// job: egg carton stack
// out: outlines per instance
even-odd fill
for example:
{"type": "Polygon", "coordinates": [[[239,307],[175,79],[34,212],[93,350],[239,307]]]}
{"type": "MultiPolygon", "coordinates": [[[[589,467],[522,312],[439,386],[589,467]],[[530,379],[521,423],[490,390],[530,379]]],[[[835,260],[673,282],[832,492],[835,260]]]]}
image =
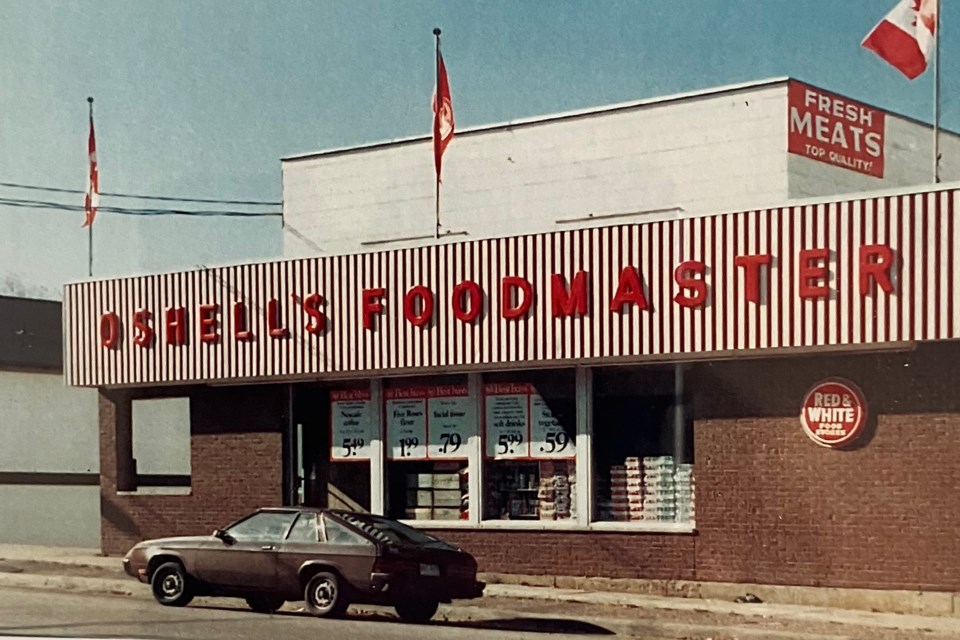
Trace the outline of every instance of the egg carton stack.
{"type": "Polygon", "coordinates": [[[676,511],[676,520],[679,522],[695,522],[695,487],[692,464],[677,464],[675,473],[676,511]]]}
{"type": "Polygon", "coordinates": [[[638,520],[642,518],[644,501],[643,488],[643,479],[640,460],[635,457],[627,457],[622,465],[612,465],[610,473],[611,501],[612,505],[611,514],[613,520],[622,521],[638,520]]]}
{"type": "Polygon", "coordinates": [[[644,497],[642,519],[648,521],[675,521],[677,514],[675,468],[673,456],[643,457],[643,471],[644,497]]]}
{"type": "Polygon", "coordinates": [[[540,481],[538,489],[539,516],[541,520],[564,520],[576,516],[573,497],[575,496],[575,475],[570,469],[570,465],[566,462],[547,461],[541,463],[540,472],[540,481]]]}

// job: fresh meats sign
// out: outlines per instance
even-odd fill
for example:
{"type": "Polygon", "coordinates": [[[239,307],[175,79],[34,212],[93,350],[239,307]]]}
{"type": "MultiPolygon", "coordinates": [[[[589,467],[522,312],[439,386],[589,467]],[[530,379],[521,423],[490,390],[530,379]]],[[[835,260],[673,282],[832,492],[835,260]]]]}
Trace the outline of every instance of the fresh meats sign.
{"type": "Polygon", "coordinates": [[[808,85],[791,81],[788,86],[788,152],[879,178],[884,177],[884,149],[885,113],[879,110],[808,85]]]}

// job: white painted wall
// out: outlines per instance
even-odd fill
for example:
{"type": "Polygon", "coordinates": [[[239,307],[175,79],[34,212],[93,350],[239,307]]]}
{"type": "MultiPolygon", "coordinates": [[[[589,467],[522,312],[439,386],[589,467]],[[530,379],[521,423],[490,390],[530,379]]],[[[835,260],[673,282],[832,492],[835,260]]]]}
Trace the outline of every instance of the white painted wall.
{"type": "MultiPolygon", "coordinates": [[[[886,117],[885,156],[885,168],[883,180],[795,155],[789,155],[789,198],[797,198],[837,195],[847,193],[931,184],[933,180],[932,152],[933,140],[931,126],[888,113],[886,117]]],[[[960,180],[960,136],[949,132],[941,132],[941,182],[960,180]]]]}
{"type": "MultiPolygon", "coordinates": [[[[61,374],[31,373],[0,371],[0,471],[12,472],[83,473],[99,475],[99,440],[98,395],[96,390],[65,386],[61,374]]],[[[100,518],[99,485],[81,486],[18,484],[0,484],[0,543],[38,544],[96,548],[100,543],[100,518]]]]}
{"type": "MultiPolygon", "coordinates": [[[[441,219],[444,231],[466,232],[470,238],[541,232],[560,228],[556,220],[681,206],[687,212],[735,210],[755,201],[777,201],[787,192],[786,123],[786,87],[783,83],[544,122],[458,135],[448,148],[444,158],[441,219]]],[[[363,241],[428,236],[423,240],[385,245],[392,248],[432,242],[434,230],[434,174],[431,142],[427,140],[284,162],[285,257],[351,252],[372,248],[363,241]]]]}
{"type": "Polygon", "coordinates": [[[138,474],[158,474],[191,475],[190,422],[190,400],[186,397],[170,398],[133,400],[132,405],[132,440],[133,456],[136,460],[138,474]]]}
{"type": "Polygon", "coordinates": [[[65,386],[62,375],[56,374],[0,371],[0,471],[94,473],[99,473],[99,438],[98,395],[96,390],[65,386]]]}
{"type": "MultiPolygon", "coordinates": [[[[783,80],[689,97],[670,98],[563,119],[544,119],[459,134],[445,151],[441,227],[459,239],[534,233],[572,227],[556,223],[563,219],[681,207],[684,215],[735,211],[782,205],[794,199],[930,184],[931,180],[930,127],[888,113],[885,140],[885,176],[883,180],[787,153],[787,82],[783,80]]],[[[434,242],[434,172],[431,140],[382,145],[284,161],[284,255],[288,258],[430,244],[434,242]],[[380,245],[370,241],[417,239],[380,245]]],[[[960,137],[943,133],[943,181],[960,179],[960,137]]],[[[581,226],[602,223],[595,220],[577,223],[581,226]]]]}

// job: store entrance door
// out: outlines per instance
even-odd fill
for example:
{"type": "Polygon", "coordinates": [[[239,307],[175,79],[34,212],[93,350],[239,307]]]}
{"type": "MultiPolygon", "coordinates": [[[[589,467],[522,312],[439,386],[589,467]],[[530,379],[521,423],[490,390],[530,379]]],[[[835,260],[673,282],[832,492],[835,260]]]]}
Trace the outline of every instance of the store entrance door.
{"type": "Polygon", "coordinates": [[[327,507],[326,475],[327,471],[326,461],[329,454],[329,404],[328,391],[319,384],[293,384],[292,407],[292,428],[294,479],[293,501],[299,505],[321,508],[327,507]]]}

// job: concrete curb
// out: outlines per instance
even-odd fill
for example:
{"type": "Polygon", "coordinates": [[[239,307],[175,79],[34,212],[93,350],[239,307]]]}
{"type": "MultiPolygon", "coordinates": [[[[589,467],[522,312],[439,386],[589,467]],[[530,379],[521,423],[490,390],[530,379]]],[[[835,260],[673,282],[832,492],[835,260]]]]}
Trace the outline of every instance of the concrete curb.
{"type": "Polygon", "coordinates": [[[112,579],[21,573],[0,573],[0,588],[22,588],[69,591],[127,596],[140,595],[149,595],[148,587],[132,579],[112,579]]]}

